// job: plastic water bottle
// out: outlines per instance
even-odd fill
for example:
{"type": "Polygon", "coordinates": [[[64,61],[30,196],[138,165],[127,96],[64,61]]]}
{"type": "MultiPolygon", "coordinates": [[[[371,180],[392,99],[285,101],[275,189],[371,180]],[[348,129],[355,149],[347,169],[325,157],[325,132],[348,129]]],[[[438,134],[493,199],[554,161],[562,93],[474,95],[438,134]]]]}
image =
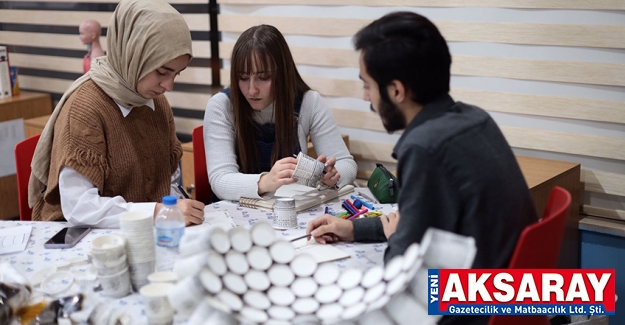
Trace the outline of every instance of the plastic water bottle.
{"type": "Polygon", "coordinates": [[[185,220],[183,215],[177,206],[177,198],[174,196],[164,196],[162,202],[162,207],[159,211],[154,221],[156,230],[156,242],[158,246],[170,248],[177,248],[179,244],[180,240],[184,233],[185,227],[185,220]]]}

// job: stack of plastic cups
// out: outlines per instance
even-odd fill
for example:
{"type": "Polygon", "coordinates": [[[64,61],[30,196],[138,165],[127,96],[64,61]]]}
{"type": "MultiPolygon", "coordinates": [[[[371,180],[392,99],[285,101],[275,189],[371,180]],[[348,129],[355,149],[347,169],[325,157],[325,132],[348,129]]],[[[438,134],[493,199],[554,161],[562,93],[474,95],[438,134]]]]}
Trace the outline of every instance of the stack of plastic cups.
{"type": "Polygon", "coordinates": [[[92,262],[96,269],[100,283],[106,295],[112,298],[120,298],[125,296],[130,293],[130,279],[126,253],[125,248],[125,241],[123,237],[116,235],[105,235],[97,238],[92,241],[92,248],[90,253],[92,257],[92,262]]]}
{"type": "Polygon", "coordinates": [[[134,212],[123,214],[120,218],[120,222],[122,233],[127,240],[126,251],[130,268],[130,277],[133,289],[137,292],[143,286],[149,283],[148,276],[155,271],[156,255],[153,221],[152,215],[134,212]]]}

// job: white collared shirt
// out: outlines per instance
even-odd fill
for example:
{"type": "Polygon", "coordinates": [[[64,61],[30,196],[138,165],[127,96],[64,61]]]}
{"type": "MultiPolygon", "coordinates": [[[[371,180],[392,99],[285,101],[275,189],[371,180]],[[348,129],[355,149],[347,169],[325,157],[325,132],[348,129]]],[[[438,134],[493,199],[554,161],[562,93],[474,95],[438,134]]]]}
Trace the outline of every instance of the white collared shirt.
{"type": "MultiPolygon", "coordinates": [[[[156,202],[137,203],[127,202],[122,196],[108,197],[103,197],[99,195],[97,187],[88,179],[70,167],[63,165],[59,177],[59,189],[61,201],[61,206],[63,214],[70,226],[89,226],[99,228],[120,228],[119,219],[121,214],[129,212],[142,212],[152,214],[154,213],[156,202]]],[[[171,195],[181,198],[182,196],[177,187],[181,174],[179,167],[171,177],[171,195]]],[[[127,117],[133,108],[127,108],[117,103],[124,117],[127,117]]],[[[150,99],[145,105],[155,110],[154,101],[150,99]]]]}

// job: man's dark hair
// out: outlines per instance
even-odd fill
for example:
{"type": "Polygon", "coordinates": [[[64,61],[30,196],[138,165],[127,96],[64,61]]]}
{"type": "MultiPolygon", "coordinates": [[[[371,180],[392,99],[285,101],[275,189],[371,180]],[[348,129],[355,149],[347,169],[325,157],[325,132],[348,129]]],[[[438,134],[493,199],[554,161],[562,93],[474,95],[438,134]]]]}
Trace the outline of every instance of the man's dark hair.
{"type": "Polygon", "coordinates": [[[390,100],[386,88],[393,80],[399,80],[412,94],[413,101],[424,105],[444,94],[449,92],[451,57],[445,40],[435,25],[425,17],[411,12],[394,12],[386,15],[360,30],[354,37],[354,43],[356,50],[361,50],[364,54],[364,63],[368,73],[378,83],[381,99],[390,100]]]}

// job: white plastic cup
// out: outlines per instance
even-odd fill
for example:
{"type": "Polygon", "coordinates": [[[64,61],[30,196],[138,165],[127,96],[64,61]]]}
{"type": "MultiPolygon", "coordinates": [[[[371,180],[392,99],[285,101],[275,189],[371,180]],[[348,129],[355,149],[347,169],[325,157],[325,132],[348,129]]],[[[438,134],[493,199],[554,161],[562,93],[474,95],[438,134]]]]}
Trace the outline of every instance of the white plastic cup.
{"type": "Polygon", "coordinates": [[[284,229],[299,229],[296,207],[294,199],[290,198],[280,198],[275,200],[274,207],[274,216],[272,224],[273,228],[284,229]]]}
{"type": "Polygon", "coordinates": [[[108,297],[115,298],[120,298],[128,295],[131,291],[130,279],[128,267],[119,273],[113,275],[107,276],[98,276],[99,281],[102,287],[104,292],[108,297]]]}
{"type": "Polygon", "coordinates": [[[197,275],[180,280],[168,293],[168,298],[171,305],[177,312],[185,317],[191,315],[200,301],[207,293],[197,275]]]}
{"type": "Polygon", "coordinates": [[[139,290],[144,302],[144,308],[149,324],[170,324],[173,322],[174,310],[167,297],[169,292],[173,289],[174,285],[169,283],[155,283],[144,286],[139,290]]]}

